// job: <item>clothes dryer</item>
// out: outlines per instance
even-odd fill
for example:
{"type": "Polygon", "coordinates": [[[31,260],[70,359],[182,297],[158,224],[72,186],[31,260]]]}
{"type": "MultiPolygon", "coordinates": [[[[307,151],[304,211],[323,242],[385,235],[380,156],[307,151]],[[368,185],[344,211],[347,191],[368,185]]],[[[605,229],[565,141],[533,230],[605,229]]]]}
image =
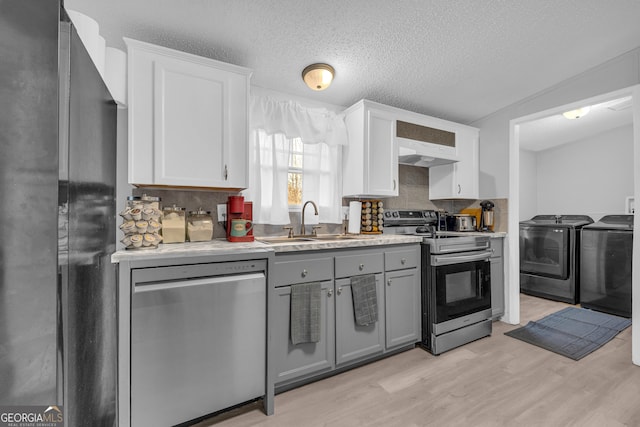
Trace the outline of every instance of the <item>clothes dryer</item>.
{"type": "Polygon", "coordinates": [[[633,215],[608,215],[596,222],[583,228],[580,251],[581,257],[581,286],[580,303],[582,307],[630,318],[631,314],[633,240],[633,215]]]}

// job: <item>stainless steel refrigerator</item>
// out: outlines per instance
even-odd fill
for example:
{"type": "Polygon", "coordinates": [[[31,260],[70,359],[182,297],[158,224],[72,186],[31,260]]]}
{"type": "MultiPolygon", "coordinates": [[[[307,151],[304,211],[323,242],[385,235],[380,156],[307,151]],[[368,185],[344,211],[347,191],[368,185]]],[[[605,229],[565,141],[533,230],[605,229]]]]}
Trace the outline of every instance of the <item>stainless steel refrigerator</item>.
{"type": "Polygon", "coordinates": [[[0,175],[1,230],[0,239],[0,407],[19,405],[61,405],[66,426],[113,426],[116,422],[116,277],[109,255],[115,250],[116,106],[60,3],[54,0],[0,0],[0,175]]]}

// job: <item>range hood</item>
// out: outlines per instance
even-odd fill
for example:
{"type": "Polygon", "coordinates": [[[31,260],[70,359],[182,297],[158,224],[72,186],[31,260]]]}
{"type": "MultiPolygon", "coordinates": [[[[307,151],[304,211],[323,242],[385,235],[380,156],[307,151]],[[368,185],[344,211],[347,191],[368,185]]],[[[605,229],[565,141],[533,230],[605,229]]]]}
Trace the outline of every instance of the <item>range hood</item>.
{"type": "Polygon", "coordinates": [[[447,147],[449,152],[445,152],[442,147],[435,144],[412,140],[405,138],[397,138],[398,146],[398,163],[408,165],[423,167],[430,167],[454,163],[459,161],[457,155],[450,152],[455,150],[450,150],[451,147],[447,147]]]}

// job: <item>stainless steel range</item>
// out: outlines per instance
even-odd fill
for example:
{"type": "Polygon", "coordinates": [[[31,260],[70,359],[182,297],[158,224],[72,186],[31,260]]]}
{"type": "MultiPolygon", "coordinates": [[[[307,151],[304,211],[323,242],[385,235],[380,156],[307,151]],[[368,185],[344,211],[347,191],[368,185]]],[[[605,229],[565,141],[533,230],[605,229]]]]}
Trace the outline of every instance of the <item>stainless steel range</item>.
{"type": "Polygon", "coordinates": [[[464,233],[449,233],[437,231],[438,213],[432,210],[386,210],[384,216],[385,233],[419,235],[424,236],[422,247],[422,346],[436,355],[477,339],[490,335],[492,330],[491,319],[490,245],[488,236],[464,233]]]}

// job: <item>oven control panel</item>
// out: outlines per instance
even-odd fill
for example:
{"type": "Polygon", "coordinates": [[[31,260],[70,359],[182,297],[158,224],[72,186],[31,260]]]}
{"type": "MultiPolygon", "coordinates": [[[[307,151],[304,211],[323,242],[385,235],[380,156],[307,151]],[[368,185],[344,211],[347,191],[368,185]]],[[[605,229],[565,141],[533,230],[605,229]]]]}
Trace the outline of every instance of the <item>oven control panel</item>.
{"type": "Polygon", "coordinates": [[[387,209],[384,213],[384,227],[405,226],[419,226],[433,224],[437,222],[438,215],[436,211],[432,210],[411,210],[387,209]]]}

